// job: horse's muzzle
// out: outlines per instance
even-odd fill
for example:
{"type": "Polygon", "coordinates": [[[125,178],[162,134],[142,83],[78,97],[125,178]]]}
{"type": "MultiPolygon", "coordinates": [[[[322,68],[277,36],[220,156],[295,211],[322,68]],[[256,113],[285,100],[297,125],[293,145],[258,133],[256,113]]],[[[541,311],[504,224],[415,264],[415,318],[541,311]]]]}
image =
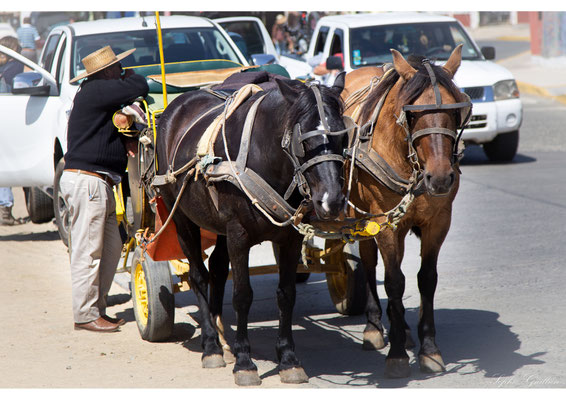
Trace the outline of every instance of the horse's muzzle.
{"type": "Polygon", "coordinates": [[[434,196],[445,196],[449,194],[454,184],[455,180],[455,172],[451,171],[445,174],[433,174],[425,171],[424,178],[426,188],[429,195],[434,196]]]}

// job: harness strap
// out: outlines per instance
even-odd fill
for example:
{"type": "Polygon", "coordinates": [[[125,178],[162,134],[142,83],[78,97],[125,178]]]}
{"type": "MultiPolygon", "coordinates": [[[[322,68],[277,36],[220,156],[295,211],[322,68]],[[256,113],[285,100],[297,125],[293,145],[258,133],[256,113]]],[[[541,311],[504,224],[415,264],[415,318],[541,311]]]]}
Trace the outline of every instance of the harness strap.
{"type": "Polygon", "coordinates": [[[425,128],[413,133],[412,135],[412,139],[413,141],[420,137],[433,134],[440,134],[445,135],[450,137],[456,141],[458,137],[458,134],[454,131],[446,128],[438,127],[433,127],[431,128],[425,128]]]}

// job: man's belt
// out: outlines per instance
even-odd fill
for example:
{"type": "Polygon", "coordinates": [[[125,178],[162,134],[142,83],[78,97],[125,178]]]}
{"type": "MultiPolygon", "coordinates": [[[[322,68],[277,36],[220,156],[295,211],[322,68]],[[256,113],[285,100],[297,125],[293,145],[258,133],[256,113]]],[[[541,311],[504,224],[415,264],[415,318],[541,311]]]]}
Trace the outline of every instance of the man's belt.
{"type": "Polygon", "coordinates": [[[103,180],[111,186],[115,185],[114,181],[107,175],[101,174],[94,172],[78,169],[65,169],[65,171],[74,172],[78,174],[83,174],[93,176],[103,180]]]}

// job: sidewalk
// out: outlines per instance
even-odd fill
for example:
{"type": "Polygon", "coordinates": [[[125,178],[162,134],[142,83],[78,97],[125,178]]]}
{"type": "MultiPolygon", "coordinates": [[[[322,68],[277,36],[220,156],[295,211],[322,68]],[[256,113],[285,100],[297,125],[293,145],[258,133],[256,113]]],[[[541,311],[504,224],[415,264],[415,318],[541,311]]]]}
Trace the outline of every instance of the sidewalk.
{"type": "MultiPolygon", "coordinates": [[[[530,50],[509,58],[494,61],[510,70],[514,76],[521,92],[533,94],[541,96],[549,97],[566,104],[566,57],[547,58],[532,55],[530,50]]],[[[528,24],[521,24],[517,25],[507,25],[484,27],[470,30],[472,37],[476,40],[509,40],[530,41],[530,33],[528,24]]]]}

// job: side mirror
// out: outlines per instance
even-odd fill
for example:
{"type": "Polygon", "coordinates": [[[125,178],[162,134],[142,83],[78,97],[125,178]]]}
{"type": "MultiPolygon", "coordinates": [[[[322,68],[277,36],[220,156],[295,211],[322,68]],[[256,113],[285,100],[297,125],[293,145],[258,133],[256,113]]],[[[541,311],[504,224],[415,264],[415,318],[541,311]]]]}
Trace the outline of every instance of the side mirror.
{"type": "Polygon", "coordinates": [[[495,48],[491,46],[481,47],[481,51],[486,60],[494,60],[495,58],[495,48]]]}
{"type": "Polygon", "coordinates": [[[276,59],[274,55],[270,54],[252,54],[252,58],[255,65],[259,65],[272,64],[276,62],[276,59]]]}
{"type": "Polygon", "coordinates": [[[337,56],[329,56],[326,61],[326,69],[331,70],[343,70],[344,68],[343,63],[341,57],[337,56]]]}
{"type": "Polygon", "coordinates": [[[15,76],[13,81],[12,92],[14,94],[19,94],[35,96],[48,96],[50,92],[50,85],[42,85],[43,78],[41,74],[37,72],[24,72],[15,76]]]}

